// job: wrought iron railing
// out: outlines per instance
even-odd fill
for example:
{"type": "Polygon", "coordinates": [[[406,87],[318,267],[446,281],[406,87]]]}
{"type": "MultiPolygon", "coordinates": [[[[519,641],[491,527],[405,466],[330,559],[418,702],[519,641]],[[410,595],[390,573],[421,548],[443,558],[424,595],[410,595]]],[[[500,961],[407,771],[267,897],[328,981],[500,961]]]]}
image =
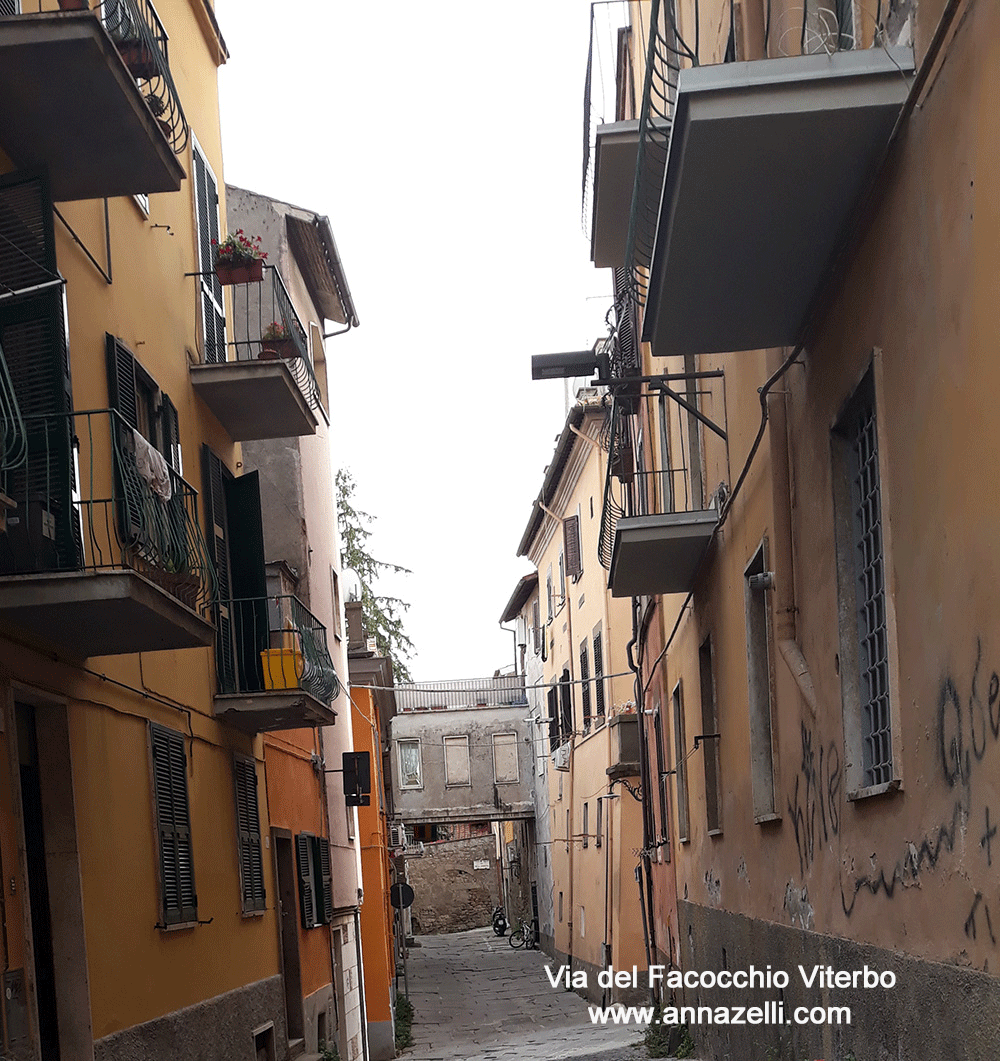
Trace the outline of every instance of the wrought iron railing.
{"type": "Polygon", "coordinates": [[[24,465],[27,459],[27,434],[2,346],[0,346],[0,468],[13,470],[24,465]]]}
{"type": "Polygon", "coordinates": [[[282,359],[311,408],[320,410],[322,403],[311,357],[307,333],[292,303],[279,271],[275,266],[263,266],[263,281],[226,285],[232,297],[232,319],[228,342],[210,343],[206,346],[205,359],[207,363],[282,359]]]}
{"type": "Polygon", "coordinates": [[[0,490],[17,505],[7,516],[5,533],[0,534],[0,575],[69,571],[106,571],[128,569],[138,572],[193,610],[205,612],[215,594],[215,577],[197,518],[197,493],[113,410],[95,410],[65,414],[24,417],[24,459],[8,459],[6,452],[0,464],[0,490]]]}
{"type": "Polygon", "coordinates": [[[598,540],[598,556],[603,567],[610,569],[618,520],[626,517],[697,511],[709,506],[714,483],[709,480],[709,469],[721,463],[725,470],[722,482],[728,481],[728,449],[724,378],[721,371],[708,370],[687,378],[650,384],[643,394],[626,393],[615,396],[601,442],[608,454],[605,484],[598,540]]]}
{"type": "Polygon", "coordinates": [[[403,684],[395,686],[394,693],[398,711],[487,706],[519,706],[527,704],[524,675],[498,675],[491,678],[403,684]]]}
{"type": "Polygon", "coordinates": [[[188,144],[189,128],[170,71],[168,59],[168,39],[162,23],[148,0],[103,0],[92,8],[100,17],[106,31],[116,47],[126,67],[138,83],[148,106],[175,153],[181,154],[188,144]]]}
{"type": "Polygon", "coordinates": [[[256,694],[272,691],[302,689],[327,705],[339,696],[341,685],[329,652],[325,626],[294,595],[281,595],[268,597],[218,600],[216,607],[217,642],[216,647],[218,689],[222,694],[256,694]]]}

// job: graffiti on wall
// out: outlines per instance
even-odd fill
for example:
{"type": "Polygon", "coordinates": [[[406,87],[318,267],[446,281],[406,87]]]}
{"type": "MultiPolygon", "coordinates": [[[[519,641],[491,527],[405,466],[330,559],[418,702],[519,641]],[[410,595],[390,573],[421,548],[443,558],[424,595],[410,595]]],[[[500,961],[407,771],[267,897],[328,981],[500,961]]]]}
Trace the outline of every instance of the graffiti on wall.
{"type": "Polygon", "coordinates": [[[819,847],[829,842],[831,836],[839,835],[840,819],[840,793],[842,776],[840,754],[834,742],[823,744],[816,740],[812,729],[801,723],[801,760],[792,795],[788,798],[788,811],[791,816],[802,875],[812,863],[819,847]]]}

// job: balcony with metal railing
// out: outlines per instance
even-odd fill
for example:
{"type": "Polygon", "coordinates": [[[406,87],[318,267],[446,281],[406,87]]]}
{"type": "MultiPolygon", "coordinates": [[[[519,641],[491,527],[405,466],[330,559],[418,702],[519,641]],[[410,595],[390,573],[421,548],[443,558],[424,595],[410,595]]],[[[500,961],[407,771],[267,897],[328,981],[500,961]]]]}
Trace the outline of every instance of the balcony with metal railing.
{"type": "Polygon", "coordinates": [[[892,0],[767,0],[756,6],[724,0],[652,0],[648,12],[645,81],[639,118],[637,160],[625,253],[634,297],[645,309],[642,335],[657,356],[722,352],[792,345],[799,340],[829,265],[847,238],[850,221],[882,162],[911,85],[914,66],[912,47],[893,45],[906,31],[892,0]]]}
{"type": "Polygon", "coordinates": [[[331,705],[341,692],[341,685],[329,652],[325,627],[294,595],[274,595],[269,597],[219,600],[215,607],[217,693],[214,700],[216,716],[249,733],[335,724],[336,712],[331,705]]]}
{"type": "Polygon", "coordinates": [[[0,463],[0,485],[6,517],[0,540],[0,624],[28,640],[74,658],[211,645],[214,631],[207,617],[216,584],[197,517],[197,493],[114,410],[98,410],[22,418],[5,402],[2,409],[4,450],[0,463]]]}
{"type": "MultiPolygon", "coordinates": [[[[224,289],[230,292],[231,311],[227,320],[206,343],[203,363],[190,366],[192,385],[233,439],[243,441],[301,436],[314,433],[323,410],[322,396],[316,379],[307,335],[277,268],[264,265],[261,280],[223,286],[212,273],[207,281],[216,287],[216,304],[222,303],[224,289]]],[[[199,298],[205,299],[204,285],[199,285],[199,298]]]]}
{"type": "Polygon", "coordinates": [[[177,156],[187,145],[188,127],[170,69],[166,31],[148,0],[107,0],[92,6],[81,0],[70,10],[58,10],[53,0],[3,0],[0,4],[0,146],[19,168],[46,167],[54,200],[61,201],[178,191],[185,172],[177,156]]]}
{"type": "Polygon", "coordinates": [[[519,706],[527,704],[524,674],[509,674],[477,679],[403,684],[395,686],[396,707],[399,712],[406,712],[484,707],[519,706]]]}
{"type": "Polygon", "coordinates": [[[640,596],[690,591],[719,516],[720,499],[728,479],[728,453],[724,377],[720,370],[699,371],[646,380],[644,392],[616,396],[601,442],[608,451],[607,471],[597,550],[601,563],[609,570],[608,583],[613,596],[640,596]],[[722,467],[723,485],[709,488],[711,470],[722,467]]]}

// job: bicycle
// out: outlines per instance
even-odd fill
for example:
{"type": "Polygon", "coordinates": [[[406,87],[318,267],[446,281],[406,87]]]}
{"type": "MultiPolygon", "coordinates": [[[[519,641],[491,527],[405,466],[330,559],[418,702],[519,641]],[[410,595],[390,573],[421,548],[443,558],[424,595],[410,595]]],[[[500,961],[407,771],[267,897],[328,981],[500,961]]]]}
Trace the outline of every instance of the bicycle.
{"type": "Polygon", "coordinates": [[[517,929],[511,932],[509,939],[509,943],[511,947],[517,949],[523,946],[527,949],[534,949],[537,944],[535,937],[533,922],[523,918],[521,918],[517,929]]]}

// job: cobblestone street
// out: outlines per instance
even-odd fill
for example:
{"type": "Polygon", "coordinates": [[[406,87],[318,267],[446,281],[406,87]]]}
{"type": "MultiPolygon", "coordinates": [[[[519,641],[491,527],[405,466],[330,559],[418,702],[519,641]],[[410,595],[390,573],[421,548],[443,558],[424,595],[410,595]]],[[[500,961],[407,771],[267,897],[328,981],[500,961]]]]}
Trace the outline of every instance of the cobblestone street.
{"type": "Polygon", "coordinates": [[[413,1027],[414,1045],[402,1055],[410,1061],[519,1061],[523,1059],[588,1059],[596,1061],[639,1061],[646,1056],[635,1027],[591,1025],[586,1001],[573,992],[551,988],[544,966],[550,960],[540,951],[512,950],[506,937],[499,938],[488,928],[453,934],[418,937],[420,946],[410,949],[408,961],[409,991],[415,1014],[413,1027]]]}

